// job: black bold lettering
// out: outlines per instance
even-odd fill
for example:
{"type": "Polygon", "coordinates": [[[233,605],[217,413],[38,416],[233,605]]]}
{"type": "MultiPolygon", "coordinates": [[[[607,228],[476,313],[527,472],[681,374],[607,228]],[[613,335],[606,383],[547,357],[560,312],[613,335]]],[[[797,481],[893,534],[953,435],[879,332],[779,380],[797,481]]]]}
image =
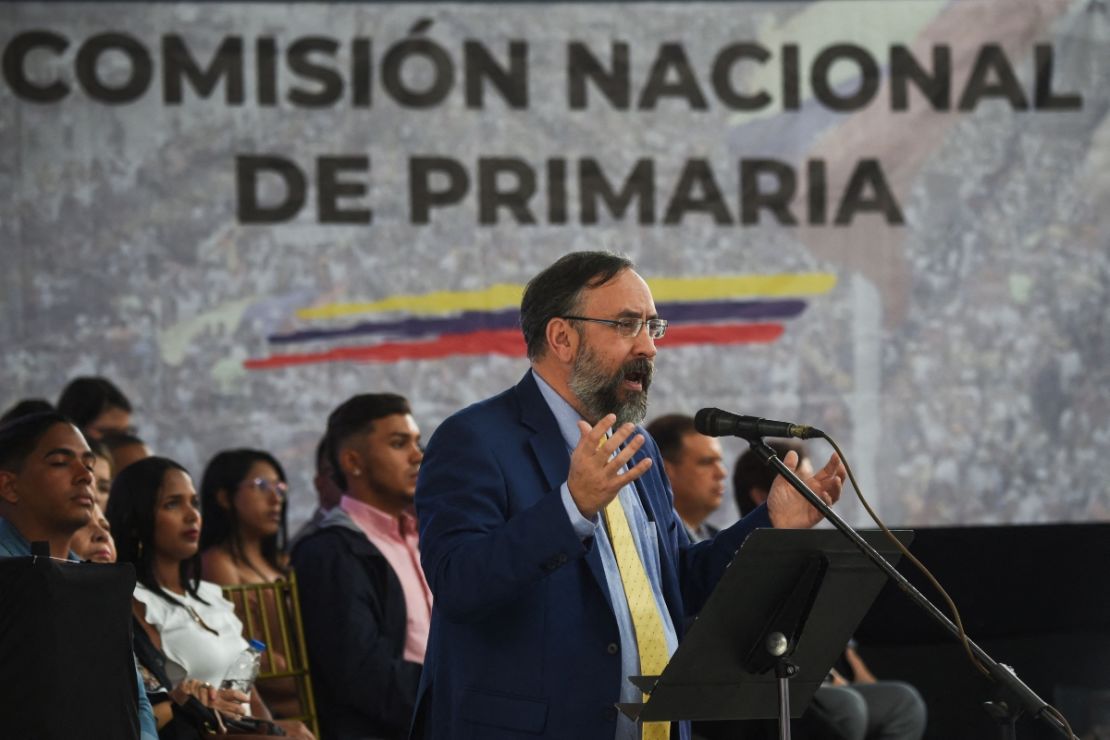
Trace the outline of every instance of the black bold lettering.
{"type": "Polygon", "coordinates": [[[272,37],[261,37],[256,40],[257,96],[257,101],[260,106],[275,106],[277,102],[277,48],[276,39],[272,37]]]}
{"type": "Polygon", "coordinates": [[[850,111],[857,110],[867,105],[874,97],[880,85],[880,73],[878,64],[864,48],[851,44],[835,44],[821,51],[814,62],[811,71],[811,84],[816,98],[825,106],[836,111],[850,111]],[[842,95],[833,87],[830,73],[833,66],[842,59],[852,62],[859,68],[859,88],[854,93],[842,95]]]}
{"type": "Polygon", "coordinates": [[[399,42],[389,49],[382,63],[383,87],[400,105],[415,108],[428,108],[440,104],[449,93],[454,81],[454,65],[447,53],[439,44],[424,38],[414,38],[399,42]],[[404,77],[403,70],[406,61],[413,58],[423,58],[432,66],[432,82],[424,89],[416,89],[409,86],[404,77]]]}
{"type": "Polygon", "coordinates": [[[305,203],[307,187],[306,177],[294,162],[278,156],[255,155],[241,155],[236,157],[237,212],[239,222],[247,224],[271,224],[290,220],[297,215],[305,203]],[[260,177],[268,174],[271,184],[279,181],[284,188],[284,197],[280,197],[271,205],[260,204],[260,177]]]}
{"type": "Polygon", "coordinates": [[[372,100],[372,71],[371,40],[366,38],[355,38],[352,44],[351,74],[352,102],[353,107],[365,108],[370,107],[372,100]]]}
{"type": "Polygon", "coordinates": [[[701,91],[684,50],[680,44],[669,43],[662,45],[649,73],[648,80],[641,94],[638,107],[643,110],[654,109],[659,98],[664,96],[684,98],[692,110],[704,110],[708,107],[706,99],[701,91]],[[672,69],[676,78],[672,81],[667,81],[672,69]]]}
{"type": "Polygon", "coordinates": [[[732,67],[743,59],[752,59],[763,65],[770,57],[770,53],[761,45],[753,43],[738,43],[727,46],[719,52],[712,65],[712,81],[715,93],[719,99],[732,109],[747,111],[763,109],[772,102],[771,97],[764,89],[752,95],[746,95],[736,90],[732,83],[732,67]]]}
{"type": "Polygon", "coordinates": [[[824,160],[808,160],[807,165],[807,188],[806,192],[808,209],[807,220],[810,225],[821,225],[827,223],[826,166],[824,160]]]}
{"type": "Polygon", "coordinates": [[[740,161],[740,201],[741,223],[747,225],[759,224],[759,210],[765,208],[774,215],[781,225],[796,225],[797,221],[789,208],[796,189],[796,176],[794,171],[787,163],[770,159],[748,159],[740,161]],[[761,186],[761,180],[770,182],[772,186],[764,190],[761,186]]]}
{"type": "Polygon", "coordinates": [[[464,45],[464,69],[466,100],[467,107],[481,109],[484,103],[483,96],[484,88],[483,79],[487,79],[498,91],[510,108],[519,109],[527,108],[528,102],[527,69],[528,56],[527,45],[524,41],[512,41],[509,45],[509,57],[508,68],[500,66],[480,42],[466,41],[464,45]]]}
{"type": "Polygon", "coordinates": [[[318,161],[317,174],[318,179],[317,188],[318,216],[320,223],[348,224],[371,224],[373,215],[369,208],[340,209],[338,201],[344,197],[361,197],[366,195],[367,187],[364,182],[351,180],[341,181],[338,176],[344,172],[368,173],[370,169],[370,159],[365,156],[351,156],[347,157],[321,157],[318,161]]]}
{"type": "Polygon", "coordinates": [[[340,45],[334,39],[317,36],[307,36],[298,39],[287,49],[287,62],[291,71],[297,75],[318,84],[317,91],[294,86],[288,93],[288,100],[295,105],[307,108],[323,108],[333,105],[339,101],[343,94],[343,79],[334,67],[319,63],[312,58],[315,55],[324,55],[333,61],[340,45]]]}
{"type": "Polygon", "coordinates": [[[1077,92],[1056,94],[1052,88],[1054,65],[1054,48],[1050,45],[1038,43],[1035,47],[1035,83],[1034,106],[1035,110],[1081,110],[1083,106],[1083,100],[1081,95],[1077,92]]]}
{"type": "Polygon", "coordinates": [[[596,224],[598,220],[597,200],[603,200],[610,214],[616,219],[621,218],[634,199],[638,201],[638,222],[642,225],[654,224],[654,168],[653,161],[649,159],[639,159],[619,191],[615,192],[606,179],[596,160],[591,158],[583,158],[579,163],[579,190],[581,222],[585,224],[596,224]]]}
{"type": "Polygon", "coordinates": [[[584,110],[587,106],[586,81],[591,80],[612,106],[618,110],[628,110],[630,102],[630,85],[629,48],[627,43],[612,42],[612,71],[607,71],[582,42],[571,42],[568,47],[567,72],[569,109],[574,110],[584,110]]]}
{"type": "Polygon", "coordinates": [[[664,215],[663,223],[668,225],[679,224],[687,212],[699,212],[711,215],[717,225],[730,225],[732,220],[708,162],[703,159],[693,159],[688,161],[684,167],[664,215]]]}
{"type": "Polygon", "coordinates": [[[565,159],[547,159],[548,221],[553,224],[567,224],[567,198],[566,175],[567,171],[565,159]]]}
{"type": "Polygon", "coordinates": [[[536,191],[535,174],[525,161],[517,158],[491,158],[480,158],[478,162],[479,196],[479,223],[486,225],[498,223],[497,213],[500,208],[507,208],[519,224],[535,224],[536,220],[528,207],[528,202],[536,191]],[[504,180],[503,176],[507,176],[513,181],[510,186],[502,188],[500,183],[504,180]]]}
{"type": "Polygon", "coordinates": [[[1001,46],[996,44],[987,44],[980,49],[973,68],[958,104],[958,111],[972,111],[982,98],[998,97],[1007,99],[1014,110],[1027,110],[1028,103],[1015,74],[1001,46]],[[990,82],[992,75],[996,81],[990,82]]]}
{"type": "Polygon", "coordinates": [[[889,224],[904,224],[904,219],[899,207],[886,181],[878,160],[872,159],[862,159],[857,165],[846,188],[834,221],[835,225],[849,225],[857,212],[874,211],[882,213],[889,224]],[[863,193],[869,187],[872,193],[871,197],[864,197],[863,193]]]}
{"type": "Polygon", "coordinates": [[[86,93],[96,100],[109,104],[121,104],[130,102],[142,96],[148,88],[153,75],[152,61],[149,52],[139,41],[128,35],[119,33],[102,33],[89,38],[79,49],[76,59],[76,71],[78,79],[86,93]],[[129,60],[129,76],[121,85],[109,86],[100,79],[98,65],[101,55],[113,49],[122,53],[129,60]]]}
{"type": "Polygon", "coordinates": [[[62,99],[69,93],[69,86],[58,80],[42,85],[33,83],[26,77],[25,62],[26,56],[35,48],[46,48],[59,55],[69,47],[69,41],[63,36],[47,31],[29,31],[18,35],[10,40],[4,51],[2,64],[4,79],[16,96],[36,103],[51,103],[62,99]]]}
{"type": "Polygon", "coordinates": [[[163,84],[164,100],[167,105],[181,104],[183,99],[183,79],[187,79],[196,94],[201,98],[208,98],[222,78],[226,76],[225,100],[228,105],[241,105],[244,101],[243,50],[242,38],[236,36],[226,37],[215,52],[207,69],[201,69],[194,59],[181,36],[172,34],[162,37],[163,84]]]}
{"type": "Polygon", "coordinates": [[[785,44],[782,48],[782,64],[783,106],[784,110],[798,110],[801,104],[800,83],[800,75],[801,71],[799,47],[795,44],[785,44]]]}
{"type": "Polygon", "coordinates": [[[892,45],[890,52],[890,67],[892,111],[906,111],[909,107],[909,81],[913,81],[917,88],[928,101],[934,110],[949,110],[951,93],[951,49],[944,45],[934,45],[932,49],[932,75],[921,67],[909,48],[903,45],[892,45]]]}
{"type": "Polygon", "coordinates": [[[464,167],[457,160],[441,157],[412,157],[409,164],[409,195],[411,214],[411,223],[416,224],[429,224],[431,207],[451,205],[461,201],[469,190],[469,178],[464,167]],[[445,186],[433,189],[433,180],[445,182],[445,186]]]}

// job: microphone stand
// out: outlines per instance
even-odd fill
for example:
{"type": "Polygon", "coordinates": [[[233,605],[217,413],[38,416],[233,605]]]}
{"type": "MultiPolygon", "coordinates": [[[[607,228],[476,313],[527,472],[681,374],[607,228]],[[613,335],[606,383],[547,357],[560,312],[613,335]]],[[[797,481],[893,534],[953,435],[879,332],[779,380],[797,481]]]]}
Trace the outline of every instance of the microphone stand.
{"type": "MultiPolygon", "coordinates": [[[[758,455],[784,478],[831,523],[892,580],[924,611],[937,623],[959,640],[960,632],[954,623],[919,591],[849,525],[845,522],[778,458],[773,449],[766,445],[760,436],[744,437],[758,455]]],[[[1048,704],[1018,678],[1013,669],[996,661],[969,638],[968,643],[971,651],[987,670],[990,676],[1002,690],[1007,699],[986,703],[986,710],[1000,724],[1003,740],[1016,740],[1015,720],[1024,712],[1047,722],[1064,737],[1070,737],[1069,732],[1059,719],[1046,711],[1048,704]]]]}

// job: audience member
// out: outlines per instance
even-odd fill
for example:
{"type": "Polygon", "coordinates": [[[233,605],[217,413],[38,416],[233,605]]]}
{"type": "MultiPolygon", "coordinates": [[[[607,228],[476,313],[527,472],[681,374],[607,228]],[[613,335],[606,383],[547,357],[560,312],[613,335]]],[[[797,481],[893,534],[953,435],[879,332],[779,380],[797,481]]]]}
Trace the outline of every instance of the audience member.
{"type": "Polygon", "coordinates": [[[316,693],[322,735],[329,738],[407,738],[426,645],[432,598],[419,563],[416,521],[411,509],[419,467],[423,457],[419,432],[406,399],[394,394],[365,394],[352,397],[333,411],[328,420],[327,435],[336,482],[346,488],[339,504],[320,520],[318,529],[298,542],[292,554],[300,589],[304,626],[316,693]]]}
{"type": "Polygon", "coordinates": [[[54,407],[44,399],[32,398],[19,401],[0,415],[0,424],[3,424],[14,419],[33,414],[54,410],[54,407]]]}
{"type": "Polygon", "coordinates": [[[111,454],[113,466],[113,474],[117,474],[134,462],[151,456],[152,452],[142,439],[132,433],[120,432],[112,432],[105,435],[102,440],[111,454]]]}
{"type": "MultiPolygon", "coordinates": [[[[215,689],[236,657],[246,646],[241,623],[217,585],[200,580],[199,544],[202,524],[198,498],[190,477],[183,467],[168,458],[152,457],[134,463],[118,474],[113,484],[108,514],[120,561],[133,563],[138,578],[133,605],[137,623],[153,646],[194,681],[186,686],[195,688],[192,697],[236,719],[249,700],[250,715],[270,719],[269,711],[256,690],[249,695],[230,689],[215,689]]],[[[299,737],[312,737],[300,723],[278,723],[299,737]]]]}
{"type": "Polygon", "coordinates": [[[70,544],[71,551],[81,560],[99,563],[116,563],[116,551],[109,524],[102,510],[98,505],[94,505],[93,515],[89,522],[75,533],[70,544]]]}
{"type": "Polygon", "coordinates": [[[72,536],[90,521],[96,503],[92,473],[95,457],[78,429],[61,413],[49,411],[18,418],[0,427],[0,555],[13,556],[30,554],[29,542],[47,541],[51,556],[61,559],[69,558],[72,536]]]}
{"type": "Polygon", "coordinates": [[[671,414],[654,419],[646,428],[658,446],[674,497],[674,506],[692,542],[699,542],[713,537],[718,530],[705,520],[719,507],[723,499],[728,472],[723,463],[721,447],[716,438],[700,434],[695,428],[693,417],[680,414],[671,414]]]}
{"type": "Polygon", "coordinates": [[[205,520],[201,542],[203,577],[221,585],[274,582],[284,577],[286,564],[282,549],[285,532],[287,482],[283,468],[273,456],[261,450],[235,449],[219,452],[209,461],[202,478],[200,497],[205,520]]]}
{"type": "MultiPolygon", "coordinates": [[[[200,543],[201,549],[202,577],[221,586],[274,582],[285,578],[287,562],[282,546],[285,536],[285,526],[287,485],[284,470],[278,461],[267,452],[251,449],[234,449],[220,452],[209,462],[202,478],[200,495],[204,524],[200,543]]],[[[259,689],[276,716],[283,717],[302,713],[295,683],[290,677],[260,682],[259,689]]],[[[254,598],[247,598],[246,606],[252,613],[239,615],[250,624],[261,625],[265,607],[270,625],[279,625],[278,605],[271,595],[269,602],[264,605],[254,598]]],[[[287,664],[281,646],[271,645],[262,658],[265,671],[284,671],[287,664]]]]}
{"type": "Polygon", "coordinates": [[[79,377],[74,379],[63,389],[57,404],[57,410],[71,418],[87,437],[98,440],[110,432],[121,433],[131,432],[131,422],[132,406],[127,397],[110,381],[102,377],[79,377]]]}
{"type": "Polygon", "coordinates": [[[95,456],[93,473],[95,484],[94,488],[98,505],[102,511],[106,510],[114,471],[113,460],[107,447],[102,440],[88,439],[88,443],[95,456]]]}
{"type": "MultiPolygon", "coordinates": [[[[923,699],[914,687],[904,682],[875,679],[852,643],[846,647],[843,657],[847,677],[834,669],[825,684],[817,689],[807,715],[820,727],[813,732],[819,735],[829,733],[839,740],[916,740],[924,735],[927,719],[927,711],[923,699]]],[[[775,472],[750,448],[738,457],[733,476],[733,486],[738,510],[743,514],[766,500],[775,472]]],[[[799,455],[798,474],[803,478],[812,467],[802,444],[792,441],[775,441],[767,443],[781,459],[790,451],[799,455]]]]}
{"type": "MultiPolygon", "coordinates": [[[[46,541],[52,558],[76,560],[69,545],[75,534],[91,520],[96,506],[92,473],[94,456],[80,432],[66,416],[55,411],[45,411],[16,418],[0,426],[0,557],[19,557],[31,555],[31,542],[46,541]]],[[[151,706],[140,681],[137,706],[142,740],[153,740],[157,735],[151,706]]]]}
{"type": "Polygon", "coordinates": [[[328,437],[326,433],[321,438],[316,448],[315,461],[315,472],[313,483],[318,499],[318,503],[309,520],[296,532],[291,541],[290,550],[292,550],[300,540],[316,531],[325,515],[337,506],[341,500],[346,482],[341,473],[337,474],[332,465],[328,437]]]}

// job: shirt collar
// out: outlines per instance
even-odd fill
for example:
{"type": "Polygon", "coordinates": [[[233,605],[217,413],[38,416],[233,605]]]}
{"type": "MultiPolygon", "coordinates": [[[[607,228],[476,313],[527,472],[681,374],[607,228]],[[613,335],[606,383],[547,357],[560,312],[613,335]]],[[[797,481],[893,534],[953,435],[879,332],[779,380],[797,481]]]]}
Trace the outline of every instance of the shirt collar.
{"type": "Polygon", "coordinates": [[[533,367],[532,373],[542,396],[547,403],[556,420],[568,450],[573,450],[577,445],[582,435],[576,423],[582,419],[581,415],[539,375],[533,367]]]}
{"type": "MultiPolygon", "coordinates": [[[[0,516],[0,546],[10,551],[13,556],[31,556],[30,544],[27,540],[12,523],[0,516]]],[[[76,562],[80,562],[80,558],[72,551],[68,551],[67,559],[76,562]]]]}
{"type": "Polygon", "coordinates": [[[397,536],[416,531],[415,518],[411,512],[407,511],[402,512],[399,519],[371,505],[346,495],[342,495],[340,506],[357,524],[370,527],[377,531],[397,536]]]}

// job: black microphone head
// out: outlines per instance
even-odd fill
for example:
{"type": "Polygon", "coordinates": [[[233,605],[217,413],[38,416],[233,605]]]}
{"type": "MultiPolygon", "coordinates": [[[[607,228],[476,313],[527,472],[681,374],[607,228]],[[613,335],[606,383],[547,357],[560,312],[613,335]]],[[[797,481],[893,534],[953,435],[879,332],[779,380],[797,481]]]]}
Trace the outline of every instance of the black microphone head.
{"type": "Polygon", "coordinates": [[[696,413],[694,421],[695,429],[703,435],[716,437],[728,433],[722,428],[721,417],[726,413],[721,410],[716,408],[703,408],[696,413]]]}

